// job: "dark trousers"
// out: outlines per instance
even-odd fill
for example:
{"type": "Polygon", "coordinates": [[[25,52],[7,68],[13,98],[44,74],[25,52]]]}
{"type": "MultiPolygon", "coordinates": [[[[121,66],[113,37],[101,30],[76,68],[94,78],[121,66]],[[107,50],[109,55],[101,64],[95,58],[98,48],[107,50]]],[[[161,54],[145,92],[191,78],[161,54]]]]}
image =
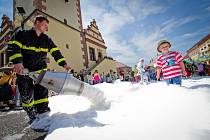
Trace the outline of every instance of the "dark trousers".
{"type": "Polygon", "coordinates": [[[50,110],[48,106],[48,89],[38,84],[36,84],[34,85],[33,81],[29,76],[17,75],[17,81],[18,87],[20,94],[23,108],[28,114],[30,118],[30,113],[33,112],[32,114],[34,114],[34,112],[39,114],[50,110]]]}
{"type": "Polygon", "coordinates": [[[201,72],[199,72],[199,76],[205,76],[205,72],[203,71],[201,72]]]}
{"type": "Polygon", "coordinates": [[[0,85],[0,102],[11,100],[13,99],[12,90],[11,85],[10,85],[7,83],[3,85],[0,85]]]}

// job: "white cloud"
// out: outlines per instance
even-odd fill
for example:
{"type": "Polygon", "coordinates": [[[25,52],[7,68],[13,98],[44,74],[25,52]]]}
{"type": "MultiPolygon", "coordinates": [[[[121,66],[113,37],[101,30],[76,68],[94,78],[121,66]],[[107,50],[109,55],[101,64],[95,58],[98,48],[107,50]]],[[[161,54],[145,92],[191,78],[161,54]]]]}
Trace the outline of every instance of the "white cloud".
{"type": "Polygon", "coordinates": [[[156,45],[157,47],[157,42],[165,36],[162,34],[160,29],[158,28],[156,28],[153,32],[146,35],[147,34],[143,33],[135,34],[135,35],[132,40],[131,40],[134,45],[136,48],[137,52],[139,52],[139,58],[142,57],[148,61],[150,60],[147,60],[153,58],[151,57],[156,57],[157,52],[156,45]]]}
{"type": "MultiPolygon", "coordinates": [[[[107,7],[100,6],[95,4],[93,1],[91,2],[87,0],[81,0],[82,8],[82,14],[84,27],[86,27],[93,18],[96,19],[97,23],[108,48],[107,50],[109,54],[117,60],[122,62],[128,64],[134,63],[135,60],[136,62],[139,58],[138,52],[134,51],[132,48],[133,43],[130,43],[128,40],[122,41],[117,37],[120,36],[115,33],[120,30],[124,27],[130,24],[147,17],[148,16],[160,13],[164,11],[162,6],[156,5],[158,4],[151,3],[141,0],[131,0],[133,1],[124,0],[118,1],[120,0],[112,0],[106,1],[107,7]]],[[[140,25],[143,26],[143,24],[140,25]]]]}
{"type": "Polygon", "coordinates": [[[191,38],[199,34],[201,32],[195,32],[193,33],[186,33],[181,36],[184,38],[191,38]]]}
{"type": "Polygon", "coordinates": [[[168,20],[164,22],[162,26],[163,26],[161,30],[162,33],[169,32],[173,29],[174,29],[181,26],[191,22],[197,19],[198,19],[198,17],[192,16],[188,16],[186,17],[185,17],[178,19],[173,18],[168,20]]]}
{"type": "MultiPolygon", "coordinates": [[[[175,19],[175,18],[165,21],[162,25],[154,27],[153,31],[150,33],[136,33],[134,37],[132,38],[132,42],[138,51],[142,56],[143,57],[147,59],[147,61],[153,57],[156,57],[157,51],[157,45],[158,41],[164,39],[169,39],[166,37],[167,33],[171,32],[172,30],[176,30],[176,28],[186,24],[196,19],[196,17],[190,16],[179,19],[175,19]]],[[[194,36],[192,34],[184,35],[187,36],[194,36]]],[[[197,34],[199,33],[195,33],[195,35],[197,34]]],[[[170,37],[169,40],[171,41],[170,37]]]]}
{"type": "Polygon", "coordinates": [[[94,18],[97,23],[108,48],[107,50],[109,55],[111,55],[115,59],[121,62],[128,64],[135,64],[140,57],[144,57],[145,59],[149,59],[152,57],[156,57],[157,52],[156,47],[157,42],[161,39],[167,39],[165,34],[169,33],[176,28],[191,22],[198,18],[197,17],[189,16],[178,19],[173,18],[166,21],[160,25],[155,26],[150,33],[143,31],[141,33],[137,33],[137,31],[132,31],[134,35],[131,39],[127,38],[123,41],[118,37],[120,36],[117,31],[119,31],[130,24],[137,22],[137,20],[141,27],[143,24],[138,21],[140,21],[151,15],[159,14],[166,11],[164,10],[168,9],[158,4],[150,2],[147,2],[143,0],[133,0],[128,2],[128,0],[110,0],[106,1],[106,6],[100,6],[95,4],[94,1],[81,0],[82,5],[84,5],[82,11],[83,22],[85,26],[94,18]]]}
{"type": "Polygon", "coordinates": [[[140,17],[147,17],[145,16],[161,13],[164,11],[165,7],[157,3],[151,2],[153,1],[137,0],[119,0],[121,1],[117,0],[109,0],[111,5],[113,8],[114,10],[116,6],[124,6],[128,8],[130,12],[131,11],[134,15],[140,15],[140,17]]]}
{"type": "Polygon", "coordinates": [[[124,7],[117,7],[118,11],[120,9],[124,9],[123,11],[119,13],[120,12],[113,12],[105,13],[102,17],[101,25],[103,30],[102,32],[107,35],[108,34],[114,33],[115,32],[119,30],[124,26],[135,21],[133,20],[135,19],[128,10],[123,8],[124,7]]]}

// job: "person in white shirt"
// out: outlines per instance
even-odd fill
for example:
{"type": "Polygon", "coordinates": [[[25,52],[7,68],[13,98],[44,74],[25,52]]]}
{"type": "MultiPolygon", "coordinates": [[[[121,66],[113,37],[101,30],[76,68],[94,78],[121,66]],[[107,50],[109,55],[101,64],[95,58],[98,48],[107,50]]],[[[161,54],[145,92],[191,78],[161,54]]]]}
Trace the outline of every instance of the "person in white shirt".
{"type": "Polygon", "coordinates": [[[140,77],[140,82],[142,85],[145,81],[146,85],[148,82],[148,78],[146,74],[145,76],[145,72],[144,59],[142,58],[140,58],[138,64],[137,63],[138,74],[140,77]]]}

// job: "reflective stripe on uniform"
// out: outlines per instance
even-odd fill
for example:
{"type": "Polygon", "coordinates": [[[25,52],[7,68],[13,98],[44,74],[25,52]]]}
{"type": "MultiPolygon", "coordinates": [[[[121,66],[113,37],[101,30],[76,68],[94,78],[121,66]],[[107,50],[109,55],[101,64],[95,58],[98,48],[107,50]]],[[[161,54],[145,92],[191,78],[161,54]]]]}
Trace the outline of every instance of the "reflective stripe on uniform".
{"type": "Polygon", "coordinates": [[[25,107],[32,107],[34,105],[42,103],[49,102],[48,98],[44,98],[42,99],[37,100],[35,101],[31,101],[33,102],[26,104],[28,103],[22,103],[22,106],[25,107]]]}
{"type": "Polygon", "coordinates": [[[40,73],[44,70],[46,71],[48,69],[46,68],[43,69],[35,71],[35,73],[39,74],[40,73]]]}
{"type": "Polygon", "coordinates": [[[28,104],[24,103],[22,103],[22,106],[25,107],[32,107],[34,105],[34,101],[32,101],[32,102],[28,104]]]}
{"type": "Polygon", "coordinates": [[[18,41],[9,41],[8,44],[15,44],[19,46],[21,49],[22,47],[22,43],[21,43],[18,41]]]}
{"type": "Polygon", "coordinates": [[[62,59],[58,59],[57,62],[58,64],[63,61],[65,61],[65,58],[60,58],[62,59]]]}
{"type": "Polygon", "coordinates": [[[19,53],[17,53],[9,57],[9,61],[11,61],[19,57],[21,57],[23,56],[19,53]]]}
{"type": "Polygon", "coordinates": [[[55,51],[59,50],[59,48],[52,48],[50,51],[51,54],[55,51]]]}
{"type": "Polygon", "coordinates": [[[50,102],[48,100],[48,98],[45,98],[41,99],[34,101],[34,105],[46,102],[50,102]]]}
{"type": "Polygon", "coordinates": [[[27,47],[23,45],[22,49],[28,50],[32,50],[36,52],[48,52],[48,49],[42,48],[31,47],[27,47]]]}
{"type": "Polygon", "coordinates": [[[31,46],[27,47],[27,46],[21,44],[20,42],[16,41],[9,41],[8,45],[9,44],[16,44],[17,45],[22,49],[28,50],[32,50],[36,52],[48,52],[48,49],[46,48],[38,48],[31,46]]]}

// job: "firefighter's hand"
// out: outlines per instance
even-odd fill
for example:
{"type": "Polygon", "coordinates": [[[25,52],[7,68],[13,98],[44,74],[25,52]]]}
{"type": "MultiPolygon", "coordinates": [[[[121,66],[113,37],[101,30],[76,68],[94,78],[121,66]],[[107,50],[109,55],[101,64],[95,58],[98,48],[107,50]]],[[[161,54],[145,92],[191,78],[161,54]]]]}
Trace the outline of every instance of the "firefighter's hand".
{"type": "Polygon", "coordinates": [[[68,72],[72,69],[71,68],[70,66],[66,64],[67,65],[64,65],[65,70],[68,72]]]}
{"type": "Polygon", "coordinates": [[[14,69],[17,74],[23,75],[23,72],[24,68],[22,63],[17,63],[19,64],[14,64],[14,69]]]}

